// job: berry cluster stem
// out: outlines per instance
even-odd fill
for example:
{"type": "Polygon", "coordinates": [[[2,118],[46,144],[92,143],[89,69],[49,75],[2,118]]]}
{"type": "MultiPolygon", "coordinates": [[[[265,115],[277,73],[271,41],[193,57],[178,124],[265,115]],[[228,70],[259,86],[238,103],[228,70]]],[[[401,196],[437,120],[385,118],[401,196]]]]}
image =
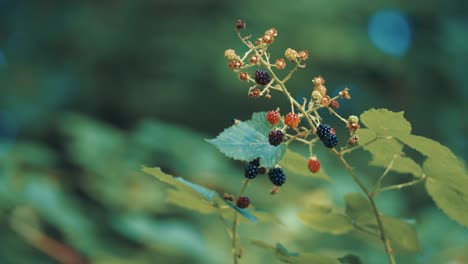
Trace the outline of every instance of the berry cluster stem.
{"type": "MultiPolygon", "coordinates": [[[[238,251],[237,246],[237,236],[238,216],[238,212],[236,211],[235,210],[234,215],[232,230],[232,251],[234,264],[237,264],[239,259],[238,251]]],[[[249,179],[246,179],[237,197],[241,197],[245,191],[249,183],[249,179]]]]}
{"type": "Polygon", "coordinates": [[[380,234],[380,238],[384,245],[385,252],[387,253],[388,259],[390,264],[396,264],[393,254],[393,250],[390,243],[389,239],[386,237],[382,220],[377,208],[373,195],[362,182],[355,174],[352,168],[344,158],[342,154],[334,149],[332,150],[337,156],[345,167],[353,179],[358,185],[364,193],[369,201],[372,208],[372,210],[377,221],[380,234]]]}

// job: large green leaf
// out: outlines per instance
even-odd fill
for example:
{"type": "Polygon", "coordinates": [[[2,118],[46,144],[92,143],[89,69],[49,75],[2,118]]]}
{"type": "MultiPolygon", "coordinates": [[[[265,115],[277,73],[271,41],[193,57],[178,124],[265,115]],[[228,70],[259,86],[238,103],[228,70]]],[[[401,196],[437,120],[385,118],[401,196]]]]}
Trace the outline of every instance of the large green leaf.
{"type": "Polygon", "coordinates": [[[360,118],[362,123],[368,128],[372,130],[379,136],[391,136],[395,134],[405,133],[408,134],[411,132],[411,125],[404,117],[402,112],[393,112],[386,109],[371,109],[361,114],[360,118]]]}
{"type": "Polygon", "coordinates": [[[287,149],[285,154],[283,158],[279,163],[286,172],[287,175],[294,174],[318,178],[326,180],[330,180],[330,177],[324,172],[323,167],[318,173],[312,173],[308,168],[307,164],[308,160],[300,154],[291,150],[287,149]]]}
{"type": "Polygon", "coordinates": [[[269,144],[268,137],[271,127],[265,118],[266,114],[265,111],[260,113],[254,113],[251,120],[243,122],[241,122],[226,129],[215,138],[207,141],[215,146],[228,157],[238,160],[246,161],[250,161],[260,156],[261,166],[271,167],[275,166],[283,157],[287,147],[283,144],[275,146],[269,144]]]}
{"type": "Polygon", "coordinates": [[[191,182],[179,177],[174,177],[164,173],[158,168],[153,168],[143,167],[143,171],[153,176],[163,182],[175,188],[168,191],[167,201],[186,209],[197,211],[201,213],[216,213],[222,216],[227,214],[229,210],[233,210],[239,213],[251,222],[262,221],[273,221],[278,222],[278,219],[271,214],[266,212],[256,212],[253,206],[245,209],[240,208],[226,201],[220,197],[218,193],[200,185],[191,182]]]}
{"type": "Polygon", "coordinates": [[[446,157],[446,158],[431,157],[426,160],[423,165],[424,172],[426,173],[427,177],[435,179],[438,183],[442,183],[450,187],[464,195],[468,197],[468,175],[465,169],[460,162],[460,161],[455,158],[446,157]]]}
{"type": "Polygon", "coordinates": [[[336,235],[345,234],[353,230],[353,226],[350,219],[346,215],[342,213],[336,212],[326,212],[318,210],[314,210],[313,212],[304,212],[298,214],[299,219],[306,225],[317,231],[321,232],[330,233],[336,235]]]}
{"type": "MultiPolygon", "coordinates": [[[[392,137],[382,136],[378,137],[374,130],[364,128],[358,131],[359,137],[360,137],[359,144],[363,145],[363,148],[372,154],[372,159],[368,165],[387,168],[395,155],[400,155],[403,149],[403,144],[392,137]]],[[[396,158],[390,170],[399,173],[408,173],[413,175],[416,177],[421,177],[423,173],[421,168],[415,161],[408,157],[400,157],[396,158]]]]}
{"type": "Polygon", "coordinates": [[[447,184],[436,179],[428,178],[425,185],[427,190],[429,194],[433,199],[438,207],[442,209],[448,216],[468,228],[468,196],[465,188],[465,192],[462,192],[457,189],[453,188],[447,184]]]}
{"type": "Polygon", "coordinates": [[[396,134],[396,137],[402,142],[408,146],[416,150],[422,154],[428,157],[437,157],[442,159],[451,158],[455,158],[455,155],[446,147],[435,141],[431,139],[420,136],[403,133],[399,133],[401,134],[396,134]]]}

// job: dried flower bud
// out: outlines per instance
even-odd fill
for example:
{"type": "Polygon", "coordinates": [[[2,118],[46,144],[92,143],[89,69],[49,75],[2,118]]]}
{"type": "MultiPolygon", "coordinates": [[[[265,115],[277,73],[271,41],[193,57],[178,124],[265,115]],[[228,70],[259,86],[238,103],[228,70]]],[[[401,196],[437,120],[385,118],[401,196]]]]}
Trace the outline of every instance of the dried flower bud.
{"type": "Polygon", "coordinates": [[[249,78],[249,76],[247,72],[240,72],[238,76],[240,80],[247,81],[249,78]]]}
{"type": "Polygon", "coordinates": [[[350,99],[352,97],[349,94],[349,88],[345,87],[347,88],[345,88],[341,91],[339,92],[339,96],[342,98],[350,99]]]}
{"type": "Polygon", "coordinates": [[[249,60],[250,62],[250,64],[257,64],[259,61],[259,57],[256,55],[252,55],[249,60]]]}
{"type": "Polygon", "coordinates": [[[348,144],[353,145],[355,145],[358,140],[359,139],[357,135],[352,136],[349,140],[348,143],[348,144]]]}
{"type": "Polygon", "coordinates": [[[294,50],[290,48],[288,48],[285,52],[285,57],[291,61],[296,61],[296,60],[298,56],[298,55],[297,51],[294,50]]]}
{"type": "Polygon", "coordinates": [[[233,202],[235,197],[233,197],[235,196],[227,193],[224,193],[223,196],[224,200],[225,200],[233,202]]]}
{"type": "Polygon", "coordinates": [[[313,84],[317,87],[322,85],[326,82],[325,81],[322,76],[316,76],[318,77],[314,77],[313,81],[312,79],[313,84]]]}
{"type": "Polygon", "coordinates": [[[265,36],[267,34],[274,36],[275,38],[278,34],[277,30],[275,28],[271,28],[269,29],[265,32],[265,36]]]}
{"type": "Polygon", "coordinates": [[[261,91],[259,89],[255,88],[256,89],[251,90],[249,94],[249,97],[256,99],[256,98],[260,97],[261,91]]]}
{"type": "Polygon", "coordinates": [[[277,59],[275,62],[276,69],[277,68],[281,70],[285,68],[286,67],[286,63],[284,59],[277,59]]]}
{"type": "Polygon", "coordinates": [[[233,59],[235,60],[231,60],[228,64],[228,67],[231,69],[239,69],[243,65],[241,61],[237,59],[233,59]]]}
{"type": "Polygon", "coordinates": [[[350,132],[354,132],[360,128],[360,127],[359,123],[349,123],[348,126],[348,128],[350,132]]]}
{"type": "Polygon", "coordinates": [[[262,38],[260,38],[255,41],[255,45],[258,46],[262,44],[262,38]]]}
{"type": "Polygon", "coordinates": [[[353,123],[357,123],[359,122],[359,118],[357,116],[353,115],[352,115],[348,117],[348,122],[349,124],[353,123]]]}
{"type": "Polygon", "coordinates": [[[300,51],[298,53],[298,57],[302,60],[307,60],[308,58],[308,52],[305,50],[300,51]]]}
{"type": "Polygon", "coordinates": [[[274,36],[269,34],[265,34],[262,38],[262,42],[268,45],[269,44],[271,44],[274,40],[274,36]]]}
{"type": "Polygon", "coordinates": [[[321,105],[326,106],[324,107],[328,107],[330,104],[331,100],[329,96],[324,96],[320,101],[321,105]]]}
{"type": "Polygon", "coordinates": [[[265,97],[265,99],[271,99],[272,96],[270,94],[266,94],[265,97]]]}
{"type": "Polygon", "coordinates": [[[314,91],[313,91],[311,96],[314,101],[320,101],[322,98],[322,96],[320,92],[316,90],[314,91]]]}
{"type": "Polygon", "coordinates": [[[320,92],[322,96],[325,96],[327,92],[327,88],[323,85],[319,85],[321,86],[317,86],[316,85],[315,90],[320,92]]]}
{"type": "Polygon", "coordinates": [[[339,102],[335,100],[331,100],[330,104],[329,106],[334,109],[338,109],[339,107],[339,102]]]}
{"type": "Polygon", "coordinates": [[[236,52],[232,49],[229,49],[225,51],[224,56],[227,58],[225,59],[232,60],[233,60],[237,58],[237,56],[236,52]]]}
{"type": "Polygon", "coordinates": [[[236,23],[236,28],[237,30],[241,30],[245,28],[246,26],[244,22],[240,19],[238,19],[236,23]]]}

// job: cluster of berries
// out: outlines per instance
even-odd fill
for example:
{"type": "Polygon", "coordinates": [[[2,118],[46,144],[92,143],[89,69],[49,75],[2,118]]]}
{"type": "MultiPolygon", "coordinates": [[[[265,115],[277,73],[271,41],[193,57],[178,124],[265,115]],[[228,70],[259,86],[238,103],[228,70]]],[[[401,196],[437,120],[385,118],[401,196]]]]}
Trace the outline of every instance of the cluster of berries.
{"type": "MultiPolygon", "coordinates": [[[[263,96],[267,99],[271,98],[269,86],[273,84],[274,80],[270,76],[269,72],[265,70],[256,70],[254,76],[249,75],[249,73],[242,70],[255,65],[260,65],[263,59],[263,55],[269,45],[273,43],[279,32],[275,28],[271,28],[265,31],[262,37],[256,39],[253,43],[248,40],[251,36],[242,38],[240,35],[241,30],[245,29],[246,25],[242,20],[238,20],[235,28],[237,31],[239,36],[250,49],[243,57],[239,56],[234,49],[227,49],[224,54],[228,62],[228,67],[235,72],[239,72],[238,78],[243,81],[251,81],[256,83],[256,85],[250,88],[248,93],[250,98],[258,98],[263,96]],[[254,51],[251,55],[247,57],[247,54],[254,51]],[[263,86],[263,90],[258,89],[263,86]]],[[[306,65],[301,65],[302,62],[308,59],[308,52],[305,50],[297,51],[288,47],[283,56],[290,61],[295,63],[299,66],[303,67],[306,65]]],[[[268,65],[273,66],[280,70],[286,69],[286,60],[283,58],[279,58],[271,65],[269,61],[269,57],[265,57],[268,65]]]]}
{"type": "MultiPolygon", "coordinates": [[[[244,169],[244,177],[250,180],[255,178],[259,174],[265,174],[267,171],[266,167],[260,167],[260,158],[257,158],[249,162],[248,166],[244,169]]],[[[268,169],[268,175],[271,182],[276,186],[281,186],[285,183],[286,179],[283,169],[279,167],[268,169]]],[[[247,208],[250,204],[250,199],[245,196],[241,196],[237,198],[236,206],[240,208],[247,208]]],[[[232,195],[225,194],[224,197],[225,200],[234,201],[234,196],[232,195]]]]}
{"type": "Polygon", "coordinates": [[[317,129],[316,133],[319,138],[324,144],[327,148],[333,148],[337,145],[338,141],[335,130],[328,125],[326,124],[320,124],[317,129]]]}
{"type": "MultiPolygon", "coordinates": [[[[267,170],[265,167],[261,167],[260,164],[260,158],[256,158],[248,164],[244,171],[244,176],[248,179],[254,179],[259,174],[265,174],[267,170]]],[[[270,180],[274,185],[279,186],[280,186],[285,183],[286,179],[286,177],[281,167],[276,167],[268,170],[268,175],[270,179],[270,180]]]]}
{"type": "MultiPolygon", "coordinates": [[[[269,134],[269,143],[274,146],[277,146],[282,143],[282,142],[284,138],[284,134],[282,130],[278,129],[273,129],[269,134]]],[[[300,122],[300,118],[298,114],[290,112],[283,119],[285,125],[291,128],[297,128],[300,122]]],[[[277,110],[272,110],[268,112],[267,111],[266,120],[272,125],[277,125],[282,118],[277,110]]]]}

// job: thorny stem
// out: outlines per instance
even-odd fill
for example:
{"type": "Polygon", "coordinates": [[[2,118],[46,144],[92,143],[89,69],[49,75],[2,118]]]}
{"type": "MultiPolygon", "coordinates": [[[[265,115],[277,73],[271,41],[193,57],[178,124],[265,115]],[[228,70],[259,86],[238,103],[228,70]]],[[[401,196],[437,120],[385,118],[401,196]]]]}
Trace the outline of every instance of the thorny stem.
{"type": "Polygon", "coordinates": [[[365,194],[371,205],[374,214],[377,221],[380,232],[380,238],[384,244],[384,248],[389,260],[389,264],[396,264],[393,254],[393,250],[390,243],[389,239],[386,237],[381,217],[374,200],[373,194],[369,192],[367,188],[362,182],[355,174],[351,166],[347,162],[344,158],[342,154],[334,149],[332,151],[334,152],[343,164],[353,179],[358,185],[365,194]]]}
{"type": "MultiPolygon", "coordinates": [[[[238,212],[236,211],[235,210],[234,215],[232,230],[232,251],[234,264],[237,264],[239,258],[237,248],[237,236],[236,231],[237,233],[238,219],[238,212]]],[[[249,179],[246,179],[237,197],[237,198],[241,196],[243,196],[242,195],[246,189],[249,183],[249,179]]]]}

